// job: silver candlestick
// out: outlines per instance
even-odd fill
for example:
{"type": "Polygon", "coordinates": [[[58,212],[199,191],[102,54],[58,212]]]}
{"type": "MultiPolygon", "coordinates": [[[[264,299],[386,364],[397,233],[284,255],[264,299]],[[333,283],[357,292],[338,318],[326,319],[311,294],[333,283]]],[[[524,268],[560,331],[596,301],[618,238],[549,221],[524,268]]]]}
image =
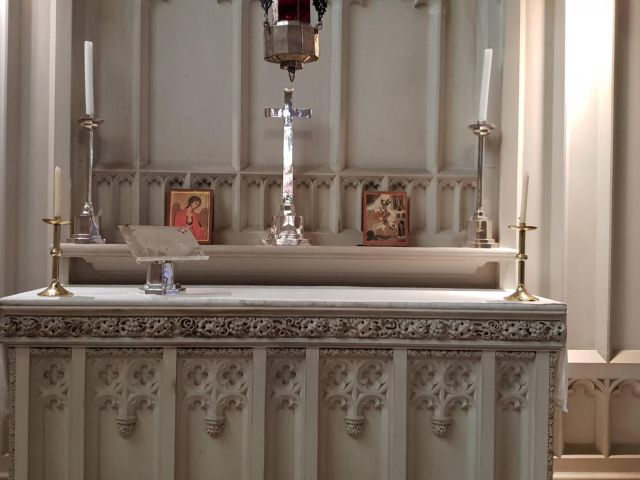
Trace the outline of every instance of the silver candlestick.
{"type": "Polygon", "coordinates": [[[87,130],[89,136],[88,151],[88,168],[87,197],[80,213],[74,217],[74,225],[73,233],[69,239],[74,243],[94,243],[98,244],[105,243],[105,239],[101,237],[99,229],[99,217],[94,211],[92,203],[92,181],[95,156],[94,151],[94,134],[97,129],[104,121],[92,115],[84,115],[77,120],[80,126],[87,130]]]}
{"type": "Polygon", "coordinates": [[[493,233],[492,222],[486,217],[483,207],[483,178],[485,138],[495,129],[495,125],[484,121],[479,121],[468,126],[478,138],[477,180],[477,185],[475,199],[475,208],[473,216],[467,223],[467,246],[477,248],[490,248],[497,247],[498,243],[493,238],[493,233]]]}

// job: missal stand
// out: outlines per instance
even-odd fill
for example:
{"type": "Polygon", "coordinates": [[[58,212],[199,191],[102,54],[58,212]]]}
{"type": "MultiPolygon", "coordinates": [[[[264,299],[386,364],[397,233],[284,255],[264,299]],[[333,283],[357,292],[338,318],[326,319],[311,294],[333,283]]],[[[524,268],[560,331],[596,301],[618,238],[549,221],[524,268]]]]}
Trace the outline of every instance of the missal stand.
{"type": "Polygon", "coordinates": [[[146,284],[142,288],[146,294],[155,294],[159,295],[183,293],[185,289],[180,283],[176,283],[174,277],[174,261],[189,261],[208,260],[209,256],[205,254],[190,230],[185,228],[162,226],[134,225],[120,225],[119,228],[129,248],[137,263],[148,263],[146,284]]]}

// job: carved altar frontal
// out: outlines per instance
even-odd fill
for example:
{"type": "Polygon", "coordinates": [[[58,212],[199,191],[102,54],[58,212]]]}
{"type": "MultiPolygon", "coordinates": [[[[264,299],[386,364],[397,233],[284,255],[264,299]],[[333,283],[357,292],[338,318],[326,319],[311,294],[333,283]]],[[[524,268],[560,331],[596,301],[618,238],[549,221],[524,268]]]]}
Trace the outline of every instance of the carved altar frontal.
{"type": "Polygon", "coordinates": [[[546,299],[532,304],[505,303],[503,291],[300,287],[193,287],[188,295],[160,299],[145,297],[133,287],[74,287],[75,297],[65,301],[36,298],[34,291],[3,299],[0,332],[9,351],[11,424],[11,478],[18,479],[348,479],[551,479],[551,436],[555,366],[566,337],[566,306],[546,299]]]}

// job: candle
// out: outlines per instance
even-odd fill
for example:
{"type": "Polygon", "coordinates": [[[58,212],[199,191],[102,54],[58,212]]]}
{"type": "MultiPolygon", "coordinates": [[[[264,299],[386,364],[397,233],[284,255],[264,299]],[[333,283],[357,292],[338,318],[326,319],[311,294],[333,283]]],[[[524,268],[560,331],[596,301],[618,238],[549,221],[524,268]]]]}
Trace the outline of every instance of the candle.
{"type": "Polygon", "coordinates": [[[86,115],[90,116],[94,116],[94,99],[93,76],[93,42],[89,41],[85,41],[84,44],[85,77],[85,93],[86,115]]]}
{"type": "Polygon", "coordinates": [[[529,177],[529,173],[524,173],[522,181],[522,186],[520,202],[520,214],[518,220],[520,224],[526,224],[526,217],[527,201],[528,193],[529,177]]]}
{"type": "Polygon", "coordinates": [[[59,166],[56,166],[54,172],[54,217],[61,217],[61,170],[59,166]]]}
{"type": "Polygon", "coordinates": [[[484,59],[479,102],[479,121],[487,121],[488,98],[489,94],[492,59],[493,49],[485,49],[484,54],[484,59]]]}

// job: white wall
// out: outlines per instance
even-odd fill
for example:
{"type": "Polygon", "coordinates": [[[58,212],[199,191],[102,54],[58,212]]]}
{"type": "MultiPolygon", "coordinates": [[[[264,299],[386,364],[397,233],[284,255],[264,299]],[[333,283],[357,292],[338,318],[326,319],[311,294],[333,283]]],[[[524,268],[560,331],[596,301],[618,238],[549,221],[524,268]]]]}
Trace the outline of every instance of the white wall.
{"type": "MultiPolygon", "coordinates": [[[[308,176],[339,178],[344,168],[362,184],[368,164],[385,183],[393,173],[376,154],[386,147],[369,142],[367,131],[383,131],[389,120],[374,114],[386,105],[385,88],[398,78],[407,87],[396,95],[406,102],[405,89],[416,99],[417,110],[409,113],[424,120],[413,134],[400,124],[401,176],[430,177],[434,168],[444,181],[447,173],[461,167],[453,176],[459,187],[473,171],[473,145],[465,124],[473,121],[479,52],[488,44],[498,49],[500,79],[494,83],[490,113],[501,125],[490,144],[489,183],[495,194],[492,211],[503,244],[513,246],[513,237],[505,227],[516,211],[516,178],[525,169],[533,174],[529,218],[543,228],[530,237],[529,280],[534,290],[569,302],[569,336],[574,384],[570,405],[577,418],[593,418],[593,432],[571,418],[560,427],[556,449],[574,453],[576,443],[597,454],[589,462],[565,455],[558,467],[563,470],[598,469],[638,471],[632,462],[608,454],[620,451],[620,445],[640,445],[640,429],[630,429],[608,410],[631,411],[640,407],[629,385],[640,378],[639,301],[634,288],[640,279],[640,263],[635,249],[640,230],[634,207],[640,200],[635,184],[640,178],[637,156],[640,141],[634,133],[640,114],[635,87],[640,79],[640,5],[634,0],[478,0],[478,13],[473,2],[444,2],[445,17],[438,17],[438,1],[412,3],[400,0],[394,9],[379,0],[346,7],[334,1],[322,34],[322,60],[299,73],[299,100],[316,108],[316,123],[300,126],[302,162],[308,176]],[[396,71],[353,55],[374,45],[369,37],[383,28],[367,29],[368,22],[381,26],[392,12],[391,40],[418,43],[390,61],[396,71]],[[447,52],[440,84],[429,80],[429,72],[442,63],[436,52],[447,52]],[[569,23],[592,22],[589,29],[565,31],[565,15],[569,23]],[[439,101],[441,122],[430,116],[429,98],[439,101]],[[409,53],[419,51],[413,70],[401,69],[409,53]],[[315,125],[320,133],[317,145],[308,144],[309,129],[315,125]],[[576,112],[583,94],[584,114],[565,119],[565,112],[576,112]],[[442,37],[427,36],[440,21],[445,29],[442,37]],[[501,7],[501,19],[482,13],[501,7]],[[564,58],[574,47],[585,56],[564,58]],[[405,27],[404,36],[394,34],[393,24],[405,27]],[[490,26],[489,18],[504,25],[504,31],[490,26]],[[573,15],[591,15],[579,22],[573,15]],[[476,53],[464,49],[475,44],[476,53]]],[[[100,134],[115,150],[103,144],[103,188],[129,189],[126,196],[102,197],[104,209],[116,206],[111,226],[121,219],[160,222],[166,180],[177,172],[188,184],[200,173],[231,177],[228,210],[217,212],[223,220],[222,241],[248,240],[240,234],[262,228],[267,214],[249,222],[249,208],[241,203],[252,195],[239,191],[244,177],[277,177],[275,156],[262,153],[277,148],[277,126],[259,118],[260,108],[281,102],[279,90],[288,83],[276,67],[260,62],[257,3],[232,2],[136,1],[0,0],[0,160],[2,211],[0,218],[0,286],[5,293],[39,287],[46,281],[48,232],[39,219],[48,213],[53,165],[61,164],[68,176],[74,166],[74,206],[81,194],[76,185],[82,171],[83,146],[73,119],[82,112],[81,41],[92,31],[101,63],[97,75],[99,113],[108,119],[100,134]],[[218,126],[204,143],[197,143],[199,132],[176,120],[195,110],[201,123],[219,109],[218,126]],[[202,77],[187,76],[191,51],[206,56],[210,42],[224,61],[202,63],[202,77]],[[215,30],[181,17],[186,11],[220,13],[226,20],[215,30]],[[152,211],[144,200],[145,187],[157,174],[161,180],[152,211]],[[159,51],[171,51],[179,64],[168,64],[159,51]],[[174,29],[190,31],[176,42],[174,29]],[[132,51],[117,43],[132,38],[132,51]],[[149,49],[150,66],[140,55],[149,49]],[[201,104],[193,102],[210,87],[201,104]],[[116,22],[129,21],[122,33],[116,22]],[[152,85],[150,95],[140,84],[152,85]],[[127,64],[119,71],[118,57],[127,64]]],[[[451,194],[438,181],[439,207],[429,210],[429,196],[420,199],[426,220],[417,245],[454,244],[461,239],[452,220],[451,194]]],[[[331,236],[347,232],[340,241],[353,242],[358,233],[349,230],[348,211],[339,206],[340,188],[325,197],[332,211],[318,214],[331,236]]],[[[262,190],[256,206],[268,204],[270,197],[262,190]]],[[[70,212],[71,194],[65,198],[65,211],[70,212]]]]}

